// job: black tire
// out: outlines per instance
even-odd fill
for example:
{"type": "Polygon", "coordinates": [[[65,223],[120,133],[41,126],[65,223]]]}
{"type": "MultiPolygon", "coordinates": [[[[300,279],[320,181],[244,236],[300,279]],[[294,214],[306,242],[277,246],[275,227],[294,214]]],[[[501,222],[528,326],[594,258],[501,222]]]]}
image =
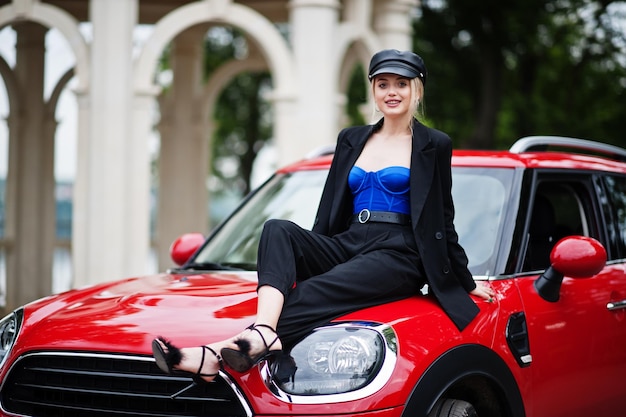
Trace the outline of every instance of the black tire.
{"type": "Polygon", "coordinates": [[[453,399],[442,399],[437,402],[432,410],[427,417],[478,417],[473,405],[465,401],[453,399]]]}

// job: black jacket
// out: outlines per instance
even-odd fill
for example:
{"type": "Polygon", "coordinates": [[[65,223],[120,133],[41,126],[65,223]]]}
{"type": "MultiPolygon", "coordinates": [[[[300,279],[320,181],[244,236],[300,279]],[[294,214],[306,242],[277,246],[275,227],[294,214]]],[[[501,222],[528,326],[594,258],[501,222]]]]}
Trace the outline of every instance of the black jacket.
{"type": "MultiPolygon", "coordinates": [[[[453,225],[454,209],[451,192],[452,181],[451,174],[452,143],[450,138],[442,132],[425,126],[415,119],[413,125],[412,150],[410,172],[410,197],[412,225],[417,246],[421,256],[429,287],[445,311],[459,329],[463,330],[476,315],[479,309],[468,294],[476,285],[467,267],[468,260],[465,252],[458,242],[458,236],[453,225]]],[[[346,128],[339,134],[334,156],[322,195],[313,231],[326,235],[332,236],[346,230],[353,210],[353,200],[348,184],[348,174],[362,151],[367,140],[384,123],[382,118],[377,124],[346,128]]]]}

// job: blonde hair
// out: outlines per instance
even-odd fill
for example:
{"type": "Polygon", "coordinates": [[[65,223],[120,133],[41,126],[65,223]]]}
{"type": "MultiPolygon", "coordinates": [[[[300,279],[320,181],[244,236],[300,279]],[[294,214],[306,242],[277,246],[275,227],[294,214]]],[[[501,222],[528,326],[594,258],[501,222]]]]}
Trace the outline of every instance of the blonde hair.
{"type": "MultiPolygon", "coordinates": [[[[424,86],[421,80],[417,77],[409,80],[411,91],[410,116],[408,121],[410,129],[412,130],[412,124],[413,118],[423,119],[424,115],[424,86]]],[[[376,106],[375,102],[372,117],[373,122],[377,121],[377,114],[380,110],[376,106]]],[[[374,81],[375,77],[370,82],[373,95],[374,93],[375,84],[374,81]]]]}
{"type": "Polygon", "coordinates": [[[424,117],[424,86],[421,79],[417,78],[410,79],[411,91],[411,101],[412,115],[416,118],[420,119],[424,117]]]}

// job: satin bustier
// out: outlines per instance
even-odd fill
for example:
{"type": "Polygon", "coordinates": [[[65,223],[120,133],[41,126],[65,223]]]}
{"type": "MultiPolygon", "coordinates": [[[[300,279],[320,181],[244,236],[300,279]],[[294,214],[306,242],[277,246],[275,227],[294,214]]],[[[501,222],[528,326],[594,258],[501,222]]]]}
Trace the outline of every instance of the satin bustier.
{"type": "Polygon", "coordinates": [[[354,202],[353,213],[358,213],[363,209],[367,209],[371,211],[387,211],[408,214],[410,214],[409,192],[410,172],[409,168],[398,166],[390,166],[377,171],[368,172],[355,165],[350,171],[348,179],[348,183],[352,193],[354,202]]]}

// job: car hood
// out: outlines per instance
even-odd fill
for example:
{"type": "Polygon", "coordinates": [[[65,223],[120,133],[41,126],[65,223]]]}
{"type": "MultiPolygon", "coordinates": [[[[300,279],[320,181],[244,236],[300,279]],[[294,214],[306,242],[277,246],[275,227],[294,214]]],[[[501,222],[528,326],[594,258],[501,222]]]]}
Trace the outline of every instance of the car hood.
{"type": "Polygon", "coordinates": [[[231,336],[253,322],[256,311],[256,272],[215,272],[195,275],[163,274],[109,283],[52,296],[26,306],[23,327],[18,340],[18,345],[32,348],[132,353],[150,353],[150,343],[157,336],[164,336],[180,346],[194,346],[213,342],[231,336]]]}

